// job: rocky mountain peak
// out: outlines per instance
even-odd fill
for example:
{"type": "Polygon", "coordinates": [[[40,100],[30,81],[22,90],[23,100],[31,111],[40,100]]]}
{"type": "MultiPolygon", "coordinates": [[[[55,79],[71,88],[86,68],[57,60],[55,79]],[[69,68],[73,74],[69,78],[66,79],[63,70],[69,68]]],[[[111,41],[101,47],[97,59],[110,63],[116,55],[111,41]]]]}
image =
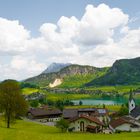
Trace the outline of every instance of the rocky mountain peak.
{"type": "Polygon", "coordinates": [[[58,72],[62,69],[72,64],[70,63],[57,63],[53,62],[55,63],[50,64],[47,69],[42,72],[42,74],[53,73],[54,72],[58,72]]]}

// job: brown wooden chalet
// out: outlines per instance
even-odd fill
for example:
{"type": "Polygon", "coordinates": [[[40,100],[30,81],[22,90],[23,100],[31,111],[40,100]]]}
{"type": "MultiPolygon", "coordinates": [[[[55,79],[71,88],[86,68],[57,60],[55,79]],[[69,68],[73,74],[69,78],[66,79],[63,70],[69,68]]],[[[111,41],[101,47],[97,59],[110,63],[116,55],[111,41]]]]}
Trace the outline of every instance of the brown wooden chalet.
{"type": "Polygon", "coordinates": [[[58,109],[49,109],[37,108],[33,108],[35,109],[30,109],[28,112],[28,118],[32,119],[36,119],[51,118],[57,118],[62,116],[62,112],[58,109]]]}

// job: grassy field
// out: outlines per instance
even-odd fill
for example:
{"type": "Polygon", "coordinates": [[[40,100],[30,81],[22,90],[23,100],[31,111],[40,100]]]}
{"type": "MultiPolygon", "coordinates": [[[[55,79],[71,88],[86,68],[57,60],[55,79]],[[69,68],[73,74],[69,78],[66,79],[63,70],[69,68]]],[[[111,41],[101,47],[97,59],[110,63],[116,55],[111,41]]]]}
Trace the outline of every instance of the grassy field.
{"type": "Polygon", "coordinates": [[[79,75],[69,76],[64,78],[63,83],[58,87],[65,88],[78,88],[83,86],[87,83],[94,79],[96,76],[95,74],[88,74],[86,75],[79,75]]]}
{"type": "Polygon", "coordinates": [[[33,88],[23,88],[22,91],[23,94],[28,95],[26,94],[31,94],[31,93],[39,91],[39,89],[33,88]]]}
{"type": "MultiPolygon", "coordinates": [[[[88,90],[91,91],[89,90],[95,91],[99,90],[103,92],[114,92],[112,93],[116,92],[120,93],[120,94],[129,92],[130,90],[134,90],[140,88],[140,85],[122,85],[124,86],[119,85],[117,86],[101,86],[97,87],[99,86],[95,87],[96,86],[92,87],[85,87],[84,89],[88,90]]],[[[23,94],[31,94],[31,93],[39,91],[39,89],[33,88],[23,88],[22,90],[23,94]]],[[[78,82],[77,81],[76,79],[73,83],[68,84],[73,87],[73,84],[76,85],[75,83],[77,82],[77,84],[79,86],[78,84],[81,84],[83,82],[81,78],[81,83],[78,82]]],[[[65,88],[64,84],[66,83],[61,83],[63,84],[59,87],[61,88],[65,88]]],[[[83,79],[86,80],[86,79],[87,78],[83,79]]],[[[44,92],[46,91],[41,91],[44,92]]]]}
{"type": "MultiPolygon", "coordinates": [[[[67,106],[64,108],[103,108],[103,105],[99,105],[93,106],[95,105],[83,105],[79,106],[81,105],[77,105],[75,106],[67,106]]],[[[121,107],[121,105],[107,105],[105,106],[108,110],[113,111],[119,111],[121,107]]]]}
{"type": "Polygon", "coordinates": [[[89,99],[94,98],[99,98],[99,96],[97,95],[83,94],[78,94],[72,93],[74,94],[70,93],[72,94],[64,93],[56,93],[58,94],[52,93],[46,93],[48,101],[49,100],[55,101],[60,100],[68,100],[66,99],[70,100],[81,99],[86,99],[91,98],[89,99]]]}
{"type": "Polygon", "coordinates": [[[5,128],[4,124],[0,122],[0,140],[110,140],[139,140],[140,138],[140,133],[130,133],[112,134],[101,134],[83,133],[61,133],[58,129],[54,127],[46,126],[38,124],[31,122],[20,121],[22,120],[19,121],[9,129],[5,128]]]}
{"type": "Polygon", "coordinates": [[[119,85],[117,86],[107,86],[93,87],[86,88],[89,90],[100,90],[104,92],[110,92],[117,91],[119,93],[125,93],[131,91],[129,90],[134,90],[138,88],[140,88],[140,85],[125,85],[121,86],[123,85],[119,85]]]}

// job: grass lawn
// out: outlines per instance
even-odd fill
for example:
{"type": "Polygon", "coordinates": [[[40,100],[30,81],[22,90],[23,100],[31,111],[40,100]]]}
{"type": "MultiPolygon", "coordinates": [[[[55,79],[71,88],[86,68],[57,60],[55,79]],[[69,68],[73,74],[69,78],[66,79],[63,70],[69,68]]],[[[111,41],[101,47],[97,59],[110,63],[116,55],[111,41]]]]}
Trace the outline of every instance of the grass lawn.
{"type": "Polygon", "coordinates": [[[60,133],[60,132],[57,128],[53,127],[47,126],[42,125],[31,122],[21,121],[21,120],[19,121],[9,129],[8,129],[3,126],[5,125],[0,122],[0,140],[139,140],[140,138],[140,133],[130,133],[112,134],[101,134],[83,133],[60,133]]]}

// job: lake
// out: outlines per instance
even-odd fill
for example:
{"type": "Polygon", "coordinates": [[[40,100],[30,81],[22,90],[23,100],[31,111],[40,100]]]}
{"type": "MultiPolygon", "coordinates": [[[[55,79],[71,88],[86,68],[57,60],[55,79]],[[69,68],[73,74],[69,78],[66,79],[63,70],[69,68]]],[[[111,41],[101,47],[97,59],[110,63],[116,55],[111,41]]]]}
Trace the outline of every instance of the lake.
{"type": "Polygon", "coordinates": [[[117,100],[113,99],[115,100],[111,100],[97,99],[82,99],[80,100],[72,100],[72,101],[75,105],[79,105],[79,102],[82,101],[82,105],[104,105],[102,104],[109,105],[119,105],[127,103],[127,100],[117,100]]]}

